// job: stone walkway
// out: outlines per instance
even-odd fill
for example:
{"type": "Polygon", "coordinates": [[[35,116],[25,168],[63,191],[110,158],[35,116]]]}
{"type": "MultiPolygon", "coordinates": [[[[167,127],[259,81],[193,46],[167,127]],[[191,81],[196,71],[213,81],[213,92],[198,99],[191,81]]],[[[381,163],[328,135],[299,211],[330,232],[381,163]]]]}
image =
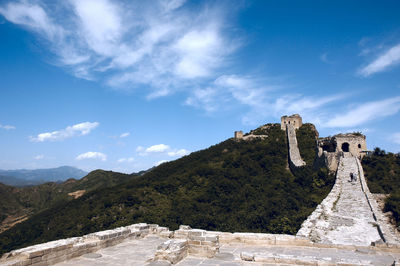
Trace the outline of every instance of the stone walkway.
{"type": "Polygon", "coordinates": [[[220,248],[220,253],[213,258],[209,259],[207,258],[187,257],[176,265],[179,266],[188,266],[199,265],[203,266],[218,265],[223,266],[232,265],[246,265],[250,266],[261,265],[318,265],[335,265],[339,264],[346,265],[392,265],[396,259],[399,260],[400,254],[395,255],[368,249],[359,248],[355,250],[346,250],[330,248],[274,246],[252,246],[236,244],[225,245],[220,248]],[[253,256],[255,261],[246,261],[242,260],[243,254],[247,256],[253,256]]]}
{"type": "Polygon", "coordinates": [[[296,135],[296,132],[293,126],[294,125],[288,124],[286,126],[287,135],[289,146],[289,157],[291,161],[296,167],[300,167],[306,165],[306,163],[302,160],[298,146],[296,135]]]}
{"type": "Polygon", "coordinates": [[[373,242],[381,239],[377,229],[376,223],[364,192],[361,186],[360,175],[358,170],[357,159],[346,152],[345,156],[340,159],[334,188],[328,196],[308,219],[303,224],[301,229],[299,230],[298,235],[306,236],[318,243],[368,246],[373,242]],[[356,175],[357,181],[350,182],[350,172],[356,175]]]}
{"type": "MultiPolygon", "coordinates": [[[[304,247],[286,246],[275,246],[245,245],[238,243],[234,244],[226,244],[221,246],[220,251],[214,258],[209,258],[188,256],[176,264],[178,266],[191,266],[196,265],[207,266],[250,265],[248,266],[263,265],[291,265],[295,264],[310,265],[333,265],[337,264],[356,265],[392,265],[395,260],[399,261],[400,254],[394,253],[387,253],[367,248],[357,248],[353,250],[347,250],[332,248],[304,247]],[[243,257],[252,258],[253,261],[244,261],[243,257]]],[[[70,266],[74,265],[78,266],[111,265],[115,266],[120,265],[145,266],[166,266],[171,264],[165,261],[160,261],[150,262],[158,245],[167,240],[156,236],[148,236],[143,239],[131,240],[127,240],[117,245],[99,250],[99,251],[74,258],[55,265],[62,266],[70,266]]]]}
{"type": "Polygon", "coordinates": [[[101,249],[94,253],[90,253],[56,264],[59,266],[84,266],[107,265],[145,265],[153,258],[158,245],[166,241],[166,239],[155,236],[148,236],[142,239],[128,239],[121,243],[113,246],[101,249]]]}

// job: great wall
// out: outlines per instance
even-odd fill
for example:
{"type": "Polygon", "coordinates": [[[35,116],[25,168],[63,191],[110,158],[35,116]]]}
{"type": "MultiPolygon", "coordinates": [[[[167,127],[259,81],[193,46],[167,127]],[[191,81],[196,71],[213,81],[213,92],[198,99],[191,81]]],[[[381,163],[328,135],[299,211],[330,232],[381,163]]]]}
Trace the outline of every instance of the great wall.
{"type": "MultiPolygon", "coordinates": [[[[157,265],[318,265],[397,265],[400,261],[400,241],[395,230],[388,222],[368,188],[360,161],[367,152],[365,136],[358,133],[353,133],[318,139],[317,144],[319,157],[331,171],[336,171],[336,182],[330,193],[304,222],[296,235],[290,235],[255,233],[236,233],[209,231],[191,228],[182,224],[178,230],[173,231],[155,224],[138,224],[90,234],[85,236],[59,240],[28,247],[4,254],[0,261],[0,265],[157,265]],[[349,178],[351,173],[355,179],[349,178]]],[[[303,124],[299,115],[281,117],[281,130],[286,130],[291,167],[301,167],[305,165],[297,146],[296,131],[303,124]]],[[[242,131],[236,131],[235,139],[240,140],[269,137],[262,135],[243,135],[242,131]]]]}

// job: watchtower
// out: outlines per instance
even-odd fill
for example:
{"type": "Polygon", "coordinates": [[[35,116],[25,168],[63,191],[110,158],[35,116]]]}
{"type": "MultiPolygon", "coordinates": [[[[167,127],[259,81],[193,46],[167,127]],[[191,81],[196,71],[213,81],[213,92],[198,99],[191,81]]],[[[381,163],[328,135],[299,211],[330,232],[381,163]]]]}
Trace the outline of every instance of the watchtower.
{"type": "Polygon", "coordinates": [[[237,139],[243,139],[243,131],[235,131],[234,134],[234,138],[237,139]]]}
{"type": "Polygon", "coordinates": [[[294,114],[290,116],[282,116],[281,119],[281,128],[282,130],[286,130],[286,125],[288,124],[292,125],[294,129],[297,129],[301,127],[302,125],[302,119],[300,115],[298,114],[294,114]]]}
{"type": "Polygon", "coordinates": [[[366,142],[366,137],[360,133],[348,133],[346,134],[339,134],[334,136],[334,137],[336,141],[336,151],[347,152],[351,153],[354,156],[362,158],[366,153],[367,149],[366,142]]]}

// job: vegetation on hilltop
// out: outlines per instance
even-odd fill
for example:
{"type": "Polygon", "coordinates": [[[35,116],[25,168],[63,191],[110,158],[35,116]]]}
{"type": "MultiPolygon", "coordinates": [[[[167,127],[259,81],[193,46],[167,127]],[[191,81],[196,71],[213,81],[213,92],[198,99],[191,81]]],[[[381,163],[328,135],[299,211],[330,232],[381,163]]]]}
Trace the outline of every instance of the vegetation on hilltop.
{"type": "Polygon", "coordinates": [[[124,174],[100,170],[96,170],[79,180],[71,179],[59,184],[58,183],[50,182],[41,185],[19,188],[11,187],[0,183],[0,232],[8,228],[17,221],[23,218],[28,217],[52,206],[55,204],[59,204],[74,199],[68,193],[80,190],[90,191],[105,187],[114,186],[129,180],[133,176],[124,174]],[[5,220],[8,216],[9,220],[5,220]]]}
{"type": "MultiPolygon", "coordinates": [[[[64,203],[42,212],[21,223],[0,235],[0,253],[32,244],[104,230],[139,222],[154,223],[168,227],[172,230],[177,229],[180,224],[187,224],[193,227],[209,230],[284,233],[295,234],[307,217],[329,192],[334,182],[334,177],[324,168],[314,169],[312,163],[292,173],[287,166],[288,153],[285,132],[281,130],[279,123],[258,129],[256,133],[268,135],[268,138],[245,141],[230,139],[204,150],[196,152],[175,161],[164,163],[143,175],[118,186],[92,191],[75,200],[64,203]]],[[[304,156],[309,159],[316,156],[314,146],[309,144],[315,140],[316,132],[306,126],[298,141],[300,146],[307,150],[304,156]]]]}
{"type": "Polygon", "coordinates": [[[379,148],[375,148],[374,152],[369,156],[365,156],[362,161],[364,171],[368,184],[369,189],[373,193],[379,193],[390,194],[385,201],[384,211],[390,211],[393,213],[393,217],[398,227],[400,224],[400,154],[387,153],[379,148]]]}

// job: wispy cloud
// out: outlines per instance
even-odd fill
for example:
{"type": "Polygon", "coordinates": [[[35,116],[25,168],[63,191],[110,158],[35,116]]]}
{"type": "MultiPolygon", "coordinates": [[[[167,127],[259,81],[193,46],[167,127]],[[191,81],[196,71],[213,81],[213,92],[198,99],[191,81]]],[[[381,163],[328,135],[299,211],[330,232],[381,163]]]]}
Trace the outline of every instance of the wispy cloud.
{"type": "Polygon", "coordinates": [[[265,85],[269,83],[265,80],[255,78],[250,76],[230,75],[221,75],[215,79],[211,85],[205,88],[201,88],[193,90],[190,96],[186,99],[185,104],[188,105],[203,109],[207,112],[210,113],[220,110],[227,107],[229,102],[230,103],[251,107],[264,106],[268,99],[268,93],[279,88],[277,85],[265,85]]]}
{"type": "Polygon", "coordinates": [[[185,86],[192,88],[193,83],[215,76],[215,72],[228,64],[228,57],[240,44],[227,30],[225,18],[227,6],[219,6],[218,2],[206,5],[201,2],[195,10],[185,6],[185,0],[162,0],[147,2],[139,1],[119,2],[107,0],[70,0],[65,4],[54,7],[52,3],[45,1],[19,0],[0,5],[0,12],[8,21],[21,26],[37,35],[48,47],[58,59],[55,64],[65,67],[78,77],[88,79],[98,79],[113,87],[124,89],[129,88],[146,87],[150,88],[149,98],[165,96],[185,86]]]}
{"type": "Polygon", "coordinates": [[[84,122],[82,123],[76,124],[72,126],[68,126],[67,128],[60,130],[49,132],[41,133],[34,137],[31,136],[30,139],[33,142],[55,141],[64,140],[64,139],[78,136],[86,135],[88,134],[100,124],[97,122],[84,122]]]}
{"type": "Polygon", "coordinates": [[[40,160],[44,159],[44,155],[38,155],[33,158],[36,160],[40,160]]]}
{"type": "Polygon", "coordinates": [[[400,109],[400,97],[395,97],[382,100],[369,102],[353,106],[345,113],[336,115],[336,116],[325,123],[325,126],[330,127],[349,127],[358,126],[378,118],[384,117],[396,114],[400,109]]]}
{"type": "Polygon", "coordinates": [[[124,138],[130,136],[130,133],[129,132],[125,132],[125,133],[120,134],[119,138],[124,138]]]}
{"type": "Polygon", "coordinates": [[[16,127],[11,125],[4,125],[0,124],[0,129],[11,130],[16,129],[16,127]]]}
{"type": "Polygon", "coordinates": [[[121,163],[130,163],[134,161],[134,158],[133,157],[130,157],[126,158],[122,158],[118,159],[118,161],[116,162],[121,163]]]}
{"type": "Polygon", "coordinates": [[[385,71],[391,67],[400,63],[400,44],[397,44],[384,52],[381,54],[374,60],[370,63],[359,70],[359,74],[362,76],[367,77],[376,73],[385,71]]]}
{"type": "Polygon", "coordinates": [[[158,144],[156,145],[155,145],[148,147],[145,151],[149,153],[159,153],[164,152],[170,149],[171,148],[167,145],[163,144],[158,144]]]}
{"type": "Polygon", "coordinates": [[[168,160],[161,160],[156,162],[155,161],[154,166],[158,166],[164,163],[168,162],[168,160]]]}
{"type": "Polygon", "coordinates": [[[77,160],[92,159],[97,159],[102,161],[106,161],[107,160],[107,156],[104,154],[100,152],[94,152],[91,151],[84,153],[77,156],[76,158],[77,160]]]}
{"type": "Polygon", "coordinates": [[[258,124],[270,116],[278,118],[283,115],[288,115],[296,113],[301,114],[304,119],[318,125],[320,124],[326,114],[326,110],[329,110],[329,107],[339,100],[345,98],[346,94],[340,94],[324,96],[307,96],[299,94],[285,94],[275,98],[267,98],[262,104],[252,107],[243,117],[243,123],[253,125],[258,124]]]}
{"type": "Polygon", "coordinates": [[[167,153],[168,155],[169,156],[174,157],[178,156],[181,157],[189,154],[190,152],[188,150],[184,149],[178,149],[180,150],[171,151],[167,153]]]}

